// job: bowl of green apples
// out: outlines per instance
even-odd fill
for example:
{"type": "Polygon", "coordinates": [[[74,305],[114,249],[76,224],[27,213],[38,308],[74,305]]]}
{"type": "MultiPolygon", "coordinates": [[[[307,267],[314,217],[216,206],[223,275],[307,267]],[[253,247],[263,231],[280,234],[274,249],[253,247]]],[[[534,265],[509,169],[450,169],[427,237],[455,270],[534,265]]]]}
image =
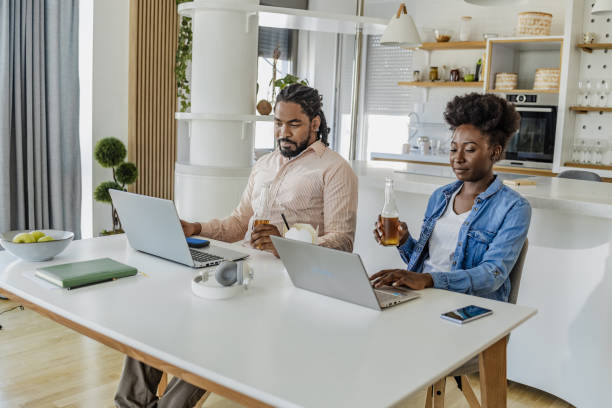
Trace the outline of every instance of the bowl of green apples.
{"type": "Polygon", "coordinates": [[[25,231],[10,231],[6,232],[0,236],[0,245],[10,253],[23,260],[36,262],[50,260],[64,250],[74,238],[74,233],[69,231],[53,230],[47,230],[25,231]]]}

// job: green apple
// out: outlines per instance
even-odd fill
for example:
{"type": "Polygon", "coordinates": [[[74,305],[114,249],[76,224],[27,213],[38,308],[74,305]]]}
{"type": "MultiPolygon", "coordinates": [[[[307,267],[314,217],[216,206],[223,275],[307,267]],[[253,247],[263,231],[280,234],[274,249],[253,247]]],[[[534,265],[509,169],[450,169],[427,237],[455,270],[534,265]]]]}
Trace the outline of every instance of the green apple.
{"type": "Polygon", "coordinates": [[[20,233],[13,238],[13,242],[16,243],[32,243],[36,242],[36,240],[32,234],[28,233],[20,233]]]}
{"type": "Polygon", "coordinates": [[[44,236],[40,237],[37,241],[38,242],[47,242],[55,240],[52,237],[48,236],[44,236]]]}
{"type": "Polygon", "coordinates": [[[39,231],[34,231],[30,233],[35,239],[36,241],[40,241],[38,240],[46,235],[43,232],[39,231]]]}

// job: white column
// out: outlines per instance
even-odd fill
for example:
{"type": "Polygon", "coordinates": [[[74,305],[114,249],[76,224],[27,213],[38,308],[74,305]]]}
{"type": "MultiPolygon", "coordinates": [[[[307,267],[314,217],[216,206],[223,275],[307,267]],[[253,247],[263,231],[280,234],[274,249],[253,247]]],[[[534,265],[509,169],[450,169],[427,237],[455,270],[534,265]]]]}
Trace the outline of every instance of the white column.
{"type": "MultiPolygon", "coordinates": [[[[258,17],[246,11],[228,10],[216,10],[203,7],[195,10],[192,19],[193,41],[192,52],[191,113],[230,115],[255,115],[256,97],[258,26],[258,17]]],[[[236,205],[248,179],[253,157],[254,123],[229,120],[197,120],[190,121],[189,164],[177,163],[176,170],[175,199],[180,217],[185,219],[203,221],[228,215],[236,205]]],[[[258,0],[232,0],[227,6],[258,4],[258,0]]]]}
{"type": "MultiPolygon", "coordinates": [[[[247,13],[242,11],[214,10],[196,9],[192,22],[193,36],[192,59],[191,112],[198,113],[241,114],[254,114],[256,103],[257,57],[258,24],[256,16],[247,17],[247,13]]],[[[198,120],[192,122],[191,137],[190,162],[194,164],[217,167],[250,167],[252,158],[252,124],[245,124],[247,128],[243,139],[243,124],[239,122],[198,120]]],[[[258,4],[258,0],[242,0],[231,3],[258,4]]]]}

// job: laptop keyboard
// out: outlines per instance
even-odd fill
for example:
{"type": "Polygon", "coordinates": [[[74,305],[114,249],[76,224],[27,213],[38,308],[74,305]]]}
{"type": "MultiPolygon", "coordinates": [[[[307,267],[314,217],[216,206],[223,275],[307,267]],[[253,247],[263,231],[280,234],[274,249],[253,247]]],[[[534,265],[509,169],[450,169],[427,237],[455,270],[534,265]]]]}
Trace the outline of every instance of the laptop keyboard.
{"type": "Polygon", "coordinates": [[[196,264],[196,266],[200,266],[203,267],[216,265],[222,262],[223,258],[212,254],[199,251],[190,248],[190,251],[192,258],[196,264]]]}
{"type": "Polygon", "coordinates": [[[399,303],[402,299],[403,297],[401,294],[395,295],[389,293],[389,292],[377,290],[375,289],[374,291],[380,305],[383,306],[391,305],[399,303]]]}

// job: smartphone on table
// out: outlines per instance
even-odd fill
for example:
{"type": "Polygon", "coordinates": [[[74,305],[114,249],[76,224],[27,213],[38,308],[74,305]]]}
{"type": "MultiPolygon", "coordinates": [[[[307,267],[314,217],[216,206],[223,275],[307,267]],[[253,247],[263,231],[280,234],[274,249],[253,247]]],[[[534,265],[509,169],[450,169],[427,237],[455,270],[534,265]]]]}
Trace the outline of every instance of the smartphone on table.
{"type": "Polygon", "coordinates": [[[469,322],[488,315],[492,315],[493,311],[489,309],[473,305],[470,305],[465,307],[454,310],[441,314],[441,318],[451,321],[455,323],[462,324],[469,322]]]}
{"type": "Polygon", "coordinates": [[[186,240],[189,247],[196,248],[203,248],[209,246],[210,242],[208,240],[190,237],[189,236],[186,240]]]}

